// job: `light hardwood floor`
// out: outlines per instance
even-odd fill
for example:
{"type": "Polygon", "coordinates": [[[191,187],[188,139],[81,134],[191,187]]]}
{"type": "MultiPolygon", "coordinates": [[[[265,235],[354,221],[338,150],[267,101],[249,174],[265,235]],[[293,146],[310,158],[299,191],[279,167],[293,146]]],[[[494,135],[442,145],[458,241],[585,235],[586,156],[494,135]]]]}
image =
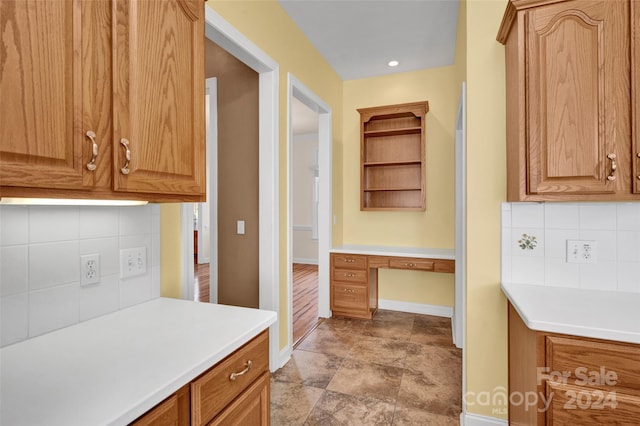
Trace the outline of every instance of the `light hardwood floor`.
{"type": "MultiPolygon", "coordinates": [[[[293,341],[295,346],[303,337],[315,329],[319,322],[318,313],[318,269],[317,265],[298,264],[293,264],[293,341]]],[[[195,278],[194,291],[194,301],[209,302],[209,264],[194,264],[194,271],[195,278]]]]}

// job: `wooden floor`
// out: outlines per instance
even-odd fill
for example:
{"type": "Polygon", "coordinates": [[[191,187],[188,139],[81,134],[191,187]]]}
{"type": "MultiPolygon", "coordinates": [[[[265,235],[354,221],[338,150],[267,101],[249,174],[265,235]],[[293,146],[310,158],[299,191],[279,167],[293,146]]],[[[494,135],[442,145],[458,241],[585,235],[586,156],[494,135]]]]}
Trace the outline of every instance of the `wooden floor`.
{"type": "Polygon", "coordinates": [[[318,265],[299,264],[295,263],[293,265],[293,341],[294,345],[302,338],[316,327],[318,323],[318,265]]]}
{"type": "MultiPolygon", "coordinates": [[[[293,341],[294,345],[300,341],[307,334],[315,329],[319,322],[318,311],[318,265],[296,264],[293,265],[293,341]]],[[[195,282],[194,287],[194,301],[209,302],[209,264],[194,264],[194,271],[195,282]]]]}

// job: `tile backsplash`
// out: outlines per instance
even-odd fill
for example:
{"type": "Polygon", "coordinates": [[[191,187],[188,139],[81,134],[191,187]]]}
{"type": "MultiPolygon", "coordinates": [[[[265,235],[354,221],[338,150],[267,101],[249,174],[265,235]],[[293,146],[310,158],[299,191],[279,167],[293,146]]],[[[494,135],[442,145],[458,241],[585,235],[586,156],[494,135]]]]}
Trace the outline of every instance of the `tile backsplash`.
{"type": "Polygon", "coordinates": [[[128,207],[0,206],[0,346],[4,346],[158,297],[160,292],[160,214],[159,205],[150,204],[145,206],[128,207]],[[147,274],[121,280],[119,256],[121,249],[145,246],[147,254],[147,274]],[[100,283],[84,286],[80,286],[80,255],[100,254],[100,283]]]}
{"type": "Polygon", "coordinates": [[[640,292],[640,202],[616,203],[502,203],[502,280],[517,283],[628,292],[640,292]],[[567,263],[567,240],[595,241],[594,263],[567,263]]]}

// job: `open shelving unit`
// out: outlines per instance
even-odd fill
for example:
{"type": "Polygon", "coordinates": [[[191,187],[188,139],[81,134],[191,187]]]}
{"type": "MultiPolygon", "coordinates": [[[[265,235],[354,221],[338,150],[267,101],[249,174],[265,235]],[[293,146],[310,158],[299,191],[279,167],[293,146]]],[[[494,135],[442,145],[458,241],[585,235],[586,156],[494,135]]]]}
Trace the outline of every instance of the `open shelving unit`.
{"type": "Polygon", "coordinates": [[[425,116],[429,109],[428,101],[359,109],[361,126],[361,211],[397,210],[424,211],[426,206],[425,187],[425,116]]]}

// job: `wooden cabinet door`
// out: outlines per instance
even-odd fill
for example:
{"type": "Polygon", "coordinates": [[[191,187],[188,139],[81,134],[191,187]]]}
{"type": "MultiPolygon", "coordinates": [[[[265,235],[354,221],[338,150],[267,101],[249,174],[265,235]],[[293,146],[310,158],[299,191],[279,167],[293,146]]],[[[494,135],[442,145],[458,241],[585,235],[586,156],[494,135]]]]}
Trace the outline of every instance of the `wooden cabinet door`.
{"type": "Polygon", "coordinates": [[[258,379],[217,417],[208,425],[213,426],[241,426],[245,425],[266,426],[270,425],[270,374],[266,372],[258,379]]]}
{"type": "Polygon", "coordinates": [[[203,195],[205,194],[205,138],[204,118],[205,96],[204,59],[204,3],[200,0],[161,0],[153,1],[115,0],[116,33],[114,43],[114,75],[115,95],[114,102],[113,171],[115,191],[203,195]],[[123,143],[126,138],[131,157],[126,167],[126,149],[123,143]]]}
{"type": "Polygon", "coordinates": [[[525,33],[527,72],[527,159],[529,194],[595,194],[614,193],[619,188],[630,188],[630,132],[628,115],[629,107],[629,2],[600,0],[582,0],[565,2],[534,8],[526,12],[525,33]]]}
{"type": "Polygon", "coordinates": [[[632,172],[633,188],[633,192],[640,193],[640,0],[631,0],[632,49],[632,64],[631,68],[632,72],[632,123],[633,127],[632,132],[633,142],[632,161],[633,167],[632,172]]]}
{"type": "Polygon", "coordinates": [[[85,139],[82,129],[81,66],[82,45],[79,30],[82,26],[81,3],[76,1],[3,0],[0,3],[0,32],[2,36],[2,48],[0,52],[0,156],[0,183],[8,186],[57,187],[66,188],[82,186],[83,166],[82,156],[85,139]]]}

